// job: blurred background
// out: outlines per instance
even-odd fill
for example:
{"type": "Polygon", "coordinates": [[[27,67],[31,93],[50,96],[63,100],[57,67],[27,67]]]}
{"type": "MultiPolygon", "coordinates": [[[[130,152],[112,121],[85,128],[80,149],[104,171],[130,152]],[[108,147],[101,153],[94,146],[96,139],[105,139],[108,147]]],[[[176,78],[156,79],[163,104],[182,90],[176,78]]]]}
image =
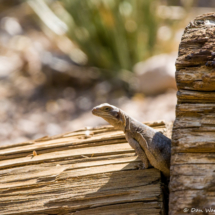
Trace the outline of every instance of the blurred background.
{"type": "Polygon", "coordinates": [[[0,0],[0,135],[0,145],[12,144],[46,136],[59,134],[89,126],[106,125],[105,121],[91,114],[91,109],[96,105],[107,102],[119,107],[140,121],[147,121],[160,120],[173,121],[175,117],[176,93],[176,86],[174,77],[175,69],[174,65],[177,55],[178,46],[184,29],[188,23],[198,15],[208,12],[215,12],[215,1],[202,0],[96,0],[0,0]]]}

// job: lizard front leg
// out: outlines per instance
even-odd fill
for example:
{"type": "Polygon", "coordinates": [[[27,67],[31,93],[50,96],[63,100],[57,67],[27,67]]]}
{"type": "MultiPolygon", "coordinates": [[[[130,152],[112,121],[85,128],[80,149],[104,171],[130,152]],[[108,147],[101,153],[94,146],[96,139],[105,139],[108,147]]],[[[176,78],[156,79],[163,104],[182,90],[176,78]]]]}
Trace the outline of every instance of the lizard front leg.
{"type": "Polygon", "coordinates": [[[149,166],[149,161],[144,151],[138,142],[133,138],[129,135],[130,134],[126,132],[125,135],[126,138],[131,147],[133,148],[142,161],[144,165],[144,169],[145,168],[147,169],[149,166]]]}

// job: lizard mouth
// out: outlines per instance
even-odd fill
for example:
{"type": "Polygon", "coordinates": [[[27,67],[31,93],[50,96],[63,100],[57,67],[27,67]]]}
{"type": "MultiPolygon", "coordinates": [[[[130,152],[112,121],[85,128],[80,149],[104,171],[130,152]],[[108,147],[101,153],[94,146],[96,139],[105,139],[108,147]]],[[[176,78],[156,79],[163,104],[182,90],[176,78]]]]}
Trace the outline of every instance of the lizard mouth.
{"type": "Polygon", "coordinates": [[[92,110],[92,114],[97,115],[98,115],[98,111],[99,112],[98,108],[93,108],[92,110]]]}
{"type": "Polygon", "coordinates": [[[101,108],[94,107],[92,110],[92,114],[97,116],[101,116],[100,117],[104,115],[104,113],[99,109],[101,108]]]}

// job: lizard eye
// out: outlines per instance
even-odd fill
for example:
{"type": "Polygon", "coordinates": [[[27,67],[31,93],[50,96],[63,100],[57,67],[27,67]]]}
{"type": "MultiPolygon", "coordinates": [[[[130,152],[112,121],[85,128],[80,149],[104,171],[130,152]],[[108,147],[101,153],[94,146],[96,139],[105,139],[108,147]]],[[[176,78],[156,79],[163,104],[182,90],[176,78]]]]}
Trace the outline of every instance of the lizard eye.
{"type": "Polygon", "coordinates": [[[106,111],[109,111],[110,109],[111,108],[107,107],[103,109],[106,111]]]}

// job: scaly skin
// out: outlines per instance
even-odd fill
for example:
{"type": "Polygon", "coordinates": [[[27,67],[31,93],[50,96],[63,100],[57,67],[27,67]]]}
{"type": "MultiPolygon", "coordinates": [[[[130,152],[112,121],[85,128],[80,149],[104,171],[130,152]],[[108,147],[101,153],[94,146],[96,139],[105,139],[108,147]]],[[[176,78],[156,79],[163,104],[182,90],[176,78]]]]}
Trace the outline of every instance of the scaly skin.
{"type": "Polygon", "coordinates": [[[112,125],[116,128],[124,131],[126,139],[131,146],[136,152],[141,159],[144,165],[144,168],[148,168],[150,162],[152,166],[158,169],[168,178],[170,175],[170,167],[171,145],[171,140],[165,136],[161,133],[150,127],[141,123],[134,119],[130,117],[120,109],[116,107],[106,103],[100,105],[93,108],[92,113],[97,116],[101,117],[112,125]]]}

